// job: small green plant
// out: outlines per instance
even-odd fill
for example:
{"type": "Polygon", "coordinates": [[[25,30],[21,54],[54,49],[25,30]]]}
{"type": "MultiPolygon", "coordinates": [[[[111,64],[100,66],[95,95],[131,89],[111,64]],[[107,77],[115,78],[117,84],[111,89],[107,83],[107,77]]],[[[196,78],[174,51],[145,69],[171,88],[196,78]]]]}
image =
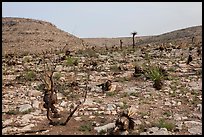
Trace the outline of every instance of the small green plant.
{"type": "Polygon", "coordinates": [[[149,54],[147,53],[145,53],[145,57],[144,55],[145,60],[149,60],[150,58],[149,54]]]}
{"type": "Polygon", "coordinates": [[[133,96],[138,97],[138,93],[134,92],[131,92],[130,95],[133,96]]]}
{"type": "Polygon", "coordinates": [[[106,133],[106,131],[105,130],[101,130],[99,133],[99,135],[105,135],[106,133]]]}
{"type": "Polygon", "coordinates": [[[159,67],[155,66],[151,67],[150,68],[150,69],[146,71],[146,77],[151,79],[154,83],[153,87],[158,90],[160,90],[161,89],[163,84],[162,80],[164,79],[164,76],[159,67]]]}
{"type": "Polygon", "coordinates": [[[40,91],[43,92],[44,92],[45,84],[40,84],[34,87],[35,89],[40,91]]]}
{"type": "Polygon", "coordinates": [[[88,132],[86,131],[91,131],[91,126],[89,122],[88,124],[82,125],[79,127],[79,131],[88,132]]]}
{"type": "Polygon", "coordinates": [[[34,111],[34,109],[30,108],[32,109],[29,109],[20,113],[24,114],[28,114],[34,111]]]}
{"type": "Polygon", "coordinates": [[[155,125],[160,128],[165,128],[169,131],[171,131],[175,128],[175,124],[174,124],[170,122],[164,121],[166,120],[162,118],[160,119],[159,120],[155,125]]]}
{"type": "Polygon", "coordinates": [[[165,115],[168,117],[172,116],[171,115],[171,112],[170,111],[166,111],[162,114],[165,115]]]}
{"type": "Polygon", "coordinates": [[[125,91],[122,95],[122,97],[127,97],[128,95],[127,91],[126,93],[125,91]]]}
{"type": "Polygon", "coordinates": [[[6,114],[11,115],[15,115],[19,114],[19,111],[17,110],[10,110],[6,112],[6,114]]]}
{"type": "Polygon", "coordinates": [[[24,80],[31,81],[32,81],[36,79],[36,74],[32,71],[31,70],[26,72],[24,78],[26,79],[24,80]]]}
{"type": "Polygon", "coordinates": [[[175,72],[176,70],[176,68],[174,67],[170,67],[168,70],[171,72],[175,72]]]}
{"type": "Polygon", "coordinates": [[[98,111],[94,111],[93,114],[96,116],[100,116],[101,115],[98,111]]]}
{"type": "Polygon", "coordinates": [[[66,58],[66,65],[71,66],[77,66],[78,64],[78,60],[73,58],[69,56],[66,58]]]}
{"type": "Polygon", "coordinates": [[[114,96],[115,94],[115,92],[107,92],[106,95],[109,96],[114,96]]]}
{"type": "Polygon", "coordinates": [[[149,115],[149,113],[147,112],[140,112],[141,117],[149,115]]]}

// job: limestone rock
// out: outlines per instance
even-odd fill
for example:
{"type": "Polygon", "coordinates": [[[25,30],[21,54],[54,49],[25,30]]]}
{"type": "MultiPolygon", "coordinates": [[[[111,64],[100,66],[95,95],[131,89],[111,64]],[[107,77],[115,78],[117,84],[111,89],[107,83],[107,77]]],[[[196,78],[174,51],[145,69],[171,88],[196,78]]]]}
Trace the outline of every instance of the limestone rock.
{"type": "Polygon", "coordinates": [[[29,104],[23,104],[25,105],[20,105],[19,107],[19,111],[22,112],[28,111],[28,110],[32,109],[32,106],[29,104]]]}
{"type": "Polygon", "coordinates": [[[98,127],[94,127],[94,131],[95,129],[98,133],[102,131],[102,130],[107,132],[108,129],[111,129],[115,127],[115,123],[109,123],[109,124],[102,126],[98,127]]]}

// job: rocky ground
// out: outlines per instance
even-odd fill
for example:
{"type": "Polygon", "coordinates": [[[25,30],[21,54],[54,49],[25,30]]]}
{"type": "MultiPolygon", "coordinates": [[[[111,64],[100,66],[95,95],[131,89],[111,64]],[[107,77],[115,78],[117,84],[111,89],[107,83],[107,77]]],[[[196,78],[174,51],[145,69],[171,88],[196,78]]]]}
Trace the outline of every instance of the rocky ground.
{"type": "MultiPolygon", "coordinates": [[[[86,86],[85,82],[88,80],[88,90],[86,102],[80,106],[66,126],[54,126],[50,125],[46,117],[46,111],[43,107],[43,92],[41,87],[40,74],[35,72],[43,70],[43,66],[39,62],[41,56],[28,55],[13,57],[4,57],[2,67],[3,72],[2,95],[2,134],[6,135],[29,134],[49,135],[53,134],[57,135],[66,134],[79,134],[83,135],[88,134],[105,134],[108,127],[113,126],[119,111],[124,110],[131,106],[136,109],[136,114],[134,118],[136,128],[128,133],[135,135],[179,135],[183,134],[188,135],[202,135],[202,57],[197,55],[196,48],[192,49],[193,60],[188,66],[186,63],[188,56],[188,48],[182,49],[173,49],[166,51],[155,50],[157,45],[149,47],[137,47],[132,51],[132,47],[120,49],[102,49],[79,51],[74,53],[65,59],[56,61],[56,66],[55,79],[58,86],[58,103],[55,105],[63,116],[58,120],[64,120],[78,100],[82,99],[82,94],[86,86]],[[134,65],[145,67],[156,65],[163,67],[168,73],[168,78],[163,81],[162,89],[156,90],[153,86],[153,81],[142,75],[139,77],[133,77],[134,69],[134,65]],[[107,79],[112,81],[111,90],[103,94],[101,88],[95,85],[105,82],[107,79]],[[72,82],[78,83],[74,88],[70,88],[72,82]],[[77,63],[75,64],[73,60],[77,60],[77,63]]],[[[56,54],[48,54],[50,58],[55,59],[60,56],[64,56],[64,53],[58,53],[56,54]]]]}

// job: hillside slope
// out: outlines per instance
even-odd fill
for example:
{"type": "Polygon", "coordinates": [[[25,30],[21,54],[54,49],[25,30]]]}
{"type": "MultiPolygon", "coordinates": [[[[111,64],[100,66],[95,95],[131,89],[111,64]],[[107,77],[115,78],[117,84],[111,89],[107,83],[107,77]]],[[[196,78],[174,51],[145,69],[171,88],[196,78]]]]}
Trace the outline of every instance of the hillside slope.
{"type": "MultiPolygon", "coordinates": [[[[181,29],[173,31],[159,35],[151,36],[140,36],[142,37],[137,36],[135,37],[136,45],[152,44],[171,43],[169,42],[180,44],[181,42],[184,43],[191,43],[192,39],[192,37],[195,37],[196,42],[198,43],[202,41],[202,26],[193,26],[195,27],[184,28],[186,29],[181,29]]],[[[87,42],[89,42],[94,44],[98,46],[105,46],[103,45],[110,46],[115,46],[113,45],[119,46],[119,42],[120,38],[123,42],[123,45],[127,46],[132,45],[132,38],[131,36],[129,37],[110,38],[82,38],[87,42]]]]}
{"type": "Polygon", "coordinates": [[[71,50],[81,49],[84,48],[82,44],[83,40],[76,37],[75,36],[63,31],[59,29],[54,25],[48,22],[38,20],[21,18],[17,18],[5,17],[6,18],[2,18],[2,44],[3,54],[12,53],[21,53],[26,52],[33,53],[41,52],[42,50],[46,50],[51,48],[55,49],[62,48],[66,45],[71,50]]]}

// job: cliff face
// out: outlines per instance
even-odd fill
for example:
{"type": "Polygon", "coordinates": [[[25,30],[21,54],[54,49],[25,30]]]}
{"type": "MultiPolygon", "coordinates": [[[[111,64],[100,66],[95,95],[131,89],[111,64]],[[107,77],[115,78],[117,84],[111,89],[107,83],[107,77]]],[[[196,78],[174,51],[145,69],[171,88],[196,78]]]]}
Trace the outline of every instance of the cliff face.
{"type": "Polygon", "coordinates": [[[54,25],[48,22],[38,20],[21,18],[17,18],[5,17],[7,18],[2,18],[2,46],[3,54],[14,53],[15,53],[19,54],[24,52],[31,53],[37,53],[42,51],[43,50],[49,50],[50,48],[55,49],[63,48],[65,46],[70,50],[74,50],[86,48],[83,45],[83,40],[72,35],[59,29],[54,25]]]}

